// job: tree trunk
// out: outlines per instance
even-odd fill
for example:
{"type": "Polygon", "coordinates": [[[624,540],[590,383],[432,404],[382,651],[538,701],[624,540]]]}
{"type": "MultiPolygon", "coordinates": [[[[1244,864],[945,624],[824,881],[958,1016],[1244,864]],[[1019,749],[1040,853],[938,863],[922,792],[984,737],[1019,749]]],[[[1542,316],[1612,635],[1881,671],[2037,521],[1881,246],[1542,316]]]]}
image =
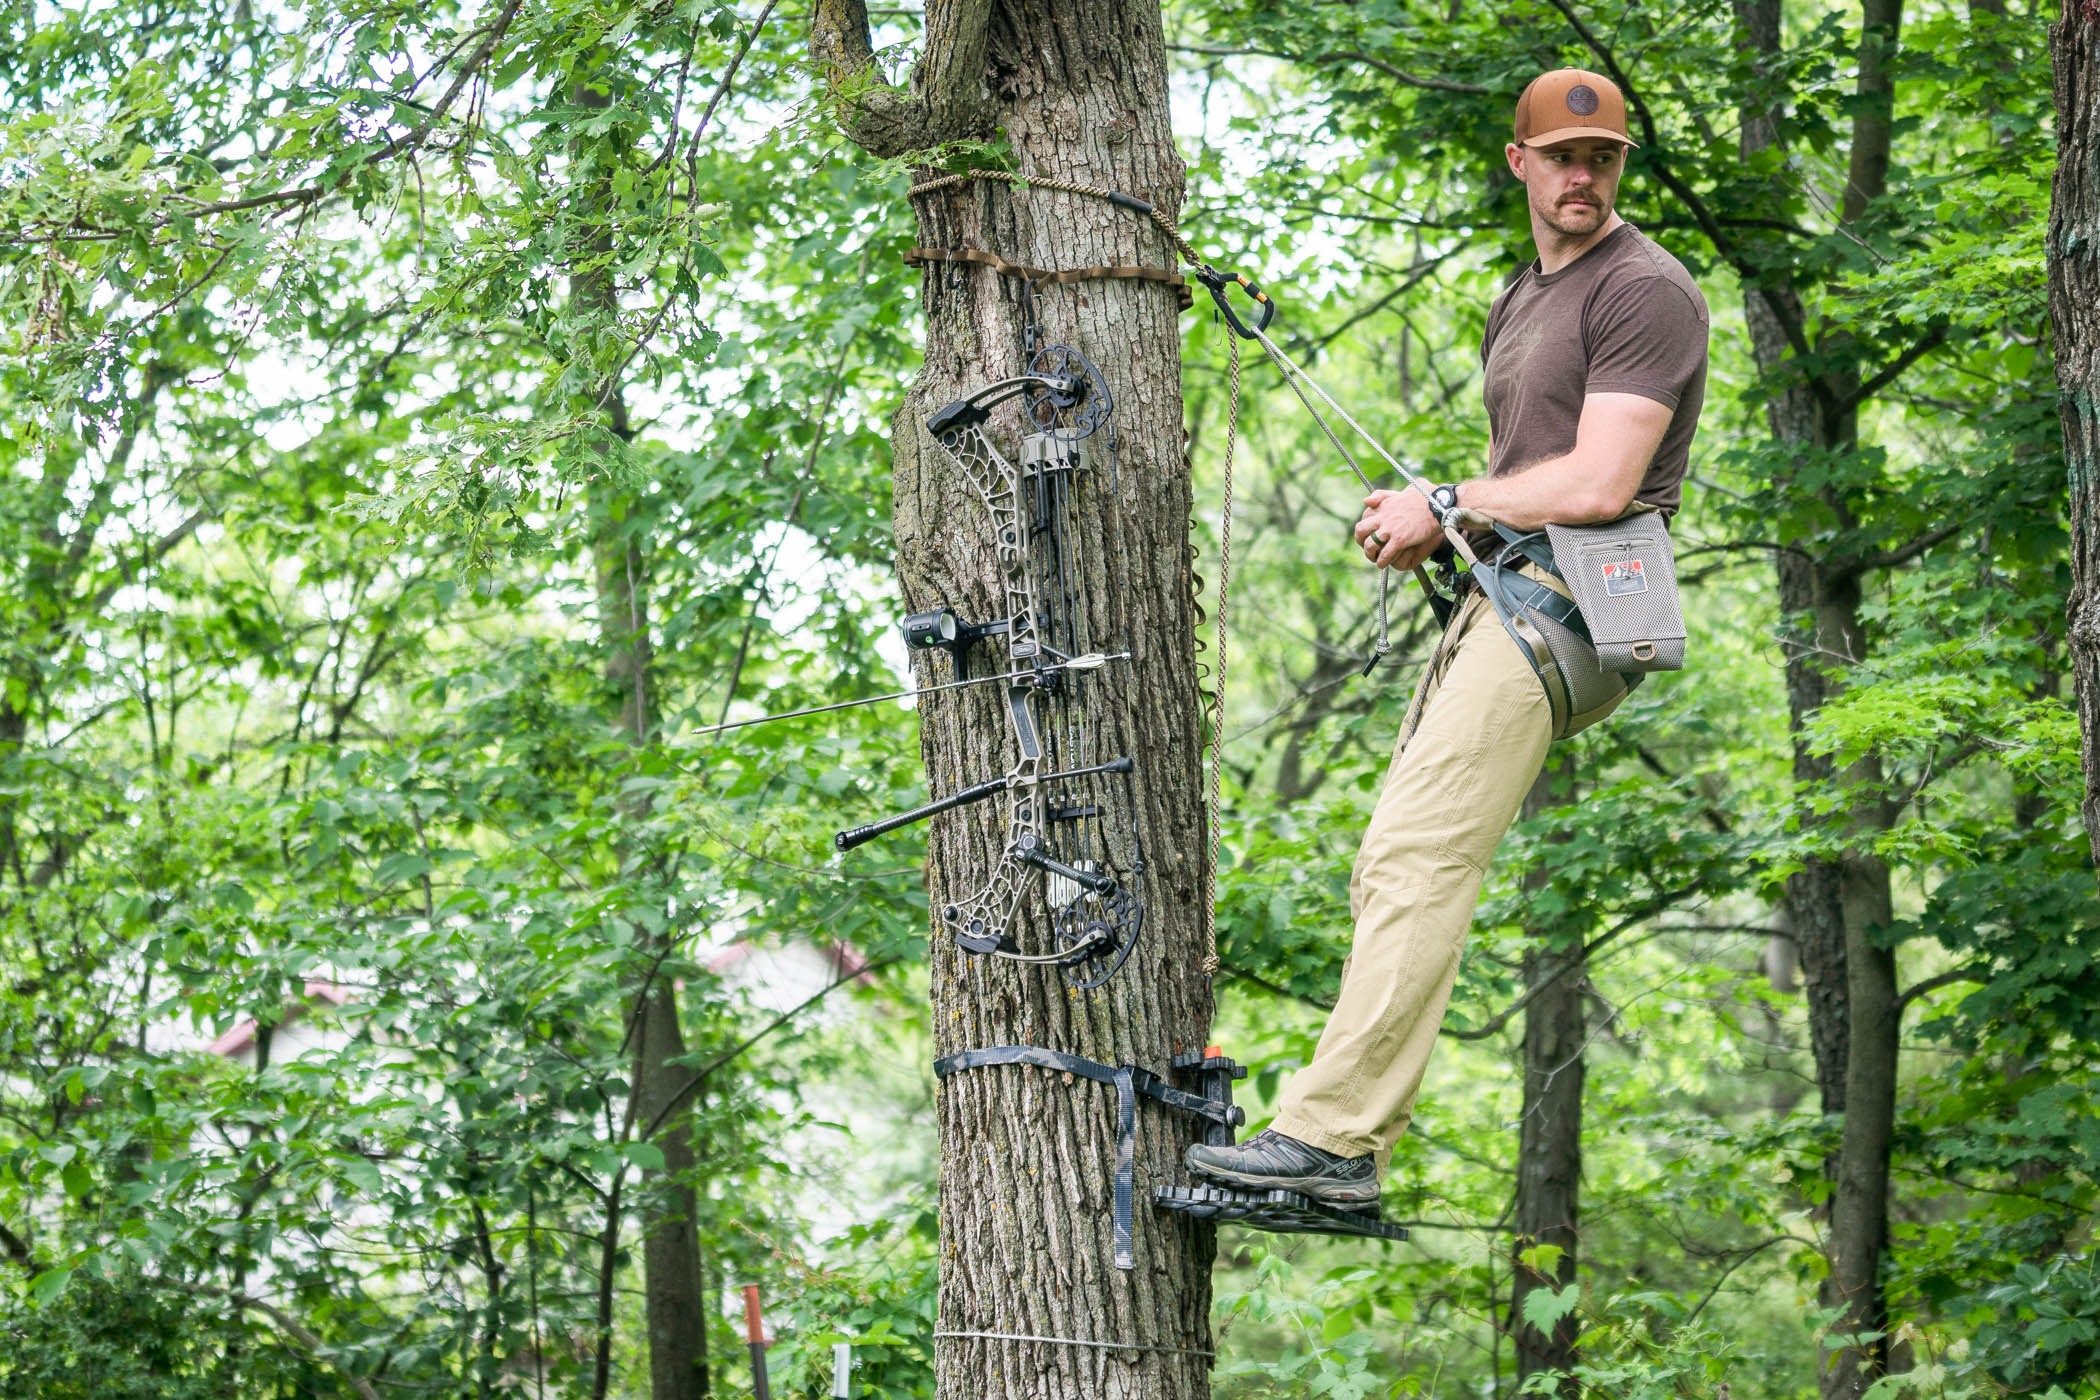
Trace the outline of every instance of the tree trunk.
{"type": "MultiPolygon", "coordinates": [[[[1524,955],[1527,990],[1549,975],[1553,980],[1530,1001],[1525,1013],[1523,1110],[1521,1119],[1516,1206],[1515,1268],[1509,1327],[1515,1339],[1520,1382],[1538,1372],[1569,1372],[1578,1359],[1579,1318],[1570,1310],[1547,1335],[1523,1320],[1524,1302],[1536,1289],[1562,1289],[1575,1282],[1577,1265],[1584,1055],[1587,1031],[1583,996],[1587,970],[1579,949],[1552,949],[1535,943],[1524,955]],[[1562,1252],[1550,1271],[1526,1266],[1522,1254],[1537,1246],[1557,1246],[1562,1252]]],[[[1542,771],[1525,801],[1523,816],[1534,817],[1552,803],[1551,781],[1572,779],[1572,757],[1564,757],[1559,768],[1542,771]]],[[[1558,1393],[1570,1400],[1578,1396],[1580,1385],[1571,1377],[1561,1383],[1558,1393]]],[[[1544,883],[1544,870],[1527,875],[1527,884],[1544,883]]]]}
{"type": "Polygon", "coordinates": [[[2049,297],[2064,444],[2069,476],[2072,580],[2068,609],[2069,654],[2081,724],[2086,785],[2082,807],[2095,860],[2100,862],[2100,5],[2090,0],[2063,0],[2060,20],[2051,30],[2059,158],[2054,179],[2049,235],[2049,297]]]}
{"type": "MultiPolygon", "coordinates": [[[[1825,1114],[1842,1113],[1844,1105],[1844,1072],[1849,1035],[1845,996],[1845,944],[1838,870],[1833,862],[1810,858],[1786,883],[1786,914],[1807,990],[1812,1055],[1825,1114]]],[[[1775,276],[1769,286],[1745,288],[1745,309],[1755,361],[1767,376],[1784,367],[1790,351],[1785,324],[1804,325],[1807,313],[1792,283],[1775,276]]],[[[1767,403],[1767,421],[1774,440],[1794,454],[1817,445],[1820,416],[1812,384],[1798,373],[1783,373],[1767,403]]],[[[1799,736],[1806,719],[1825,699],[1825,680],[1812,647],[1790,646],[1785,657],[1791,732],[1799,736]]],[[[1777,558],[1777,583],[1783,612],[1791,618],[1814,612],[1819,589],[1814,558],[1784,550],[1777,558]]],[[[1779,54],[1782,0],[1736,0],[1736,15],[1750,46],[1763,54],[1779,54]]],[[[1777,142],[1777,112],[1747,107],[1741,111],[1741,150],[1747,160],[1777,142]]],[[[1828,766],[1796,740],[1793,763],[1795,781],[1802,786],[1828,780],[1828,766]]]]}
{"type": "MultiPolygon", "coordinates": [[[[1788,911],[1807,983],[1812,1045],[1824,1111],[1845,1116],[1837,1161],[1825,1165],[1833,1185],[1824,1305],[1844,1309],[1835,1331],[1848,1335],[1886,1332],[1887,1318],[1879,1271],[1887,1243],[1888,1184],[1899,1039],[1894,954],[1873,938],[1893,918],[1889,871],[1870,849],[1871,837],[1894,817],[1878,802],[1826,819],[1843,823],[1847,849],[1836,857],[1810,857],[1787,884],[1788,911]]],[[[1782,611],[1809,626],[1787,642],[1786,671],[1796,784],[1804,790],[1853,785],[1878,790],[1879,766],[1871,757],[1842,771],[1807,747],[1806,725],[1817,709],[1844,689],[1847,669],[1865,658],[1860,562],[1823,554],[1814,539],[1787,540],[1776,565],[1782,611]]],[[[1783,381],[1767,408],[1772,435],[1790,451],[1856,449],[1858,373],[1843,341],[1823,338],[1816,348],[1836,365],[1811,378],[1790,364],[1786,324],[1806,325],[1802,303],[1790,285],[1746,289],[1746,311],[1758,367],[1783,381]]],[[[1893,104],[1893,60],[1900,33],[1901,0],[1866,0],[1859,58],[1858,96],[1841,218],[1850,223],[1885,191],[1893,104]]],[[[1832,1352],[1820,1377],[1824,1400],[1854,1400],[1888,1364],[1886,1338],[1832,1352]]],[[[1736,13],[1751,46],[1774,55],[1780,50],[1780,0],[1737,0],[1736,13]]],[[[1746,157],[1770,146],[1777,136],[1773,112],[1745,110],[1742,143],[1746,157]]],[[[1824,498],[1842,524],[1852,523],[1842,499],[1826,491],[1824,498]]]]}
{"type": "MultiPolygon", "coordinates": [[[[651,1140],[664,1152],[665,1168],[644,1173],[645,1192],[636,1200],[644,1238],[645,1315],[648,1333],[652,1400],[703,1400],[710,1392],[707,1346],[707,1319],[694,1187],[697,1162],[687,1110],[671,1115],[651,1140]]],[[[635,1087],[638,1121],[651,1123],[691,1071],[677,1068],[686,1052],[674,990],[661,972],[639,998],[635,1087]]]]}
{"type": "MultiPolygon", "coordinates": [[[[644,1285],[652,1400],[701,1400],[708,1394],[707,1339],[693,1178],[696,1166],[689,1106],[656,1121],[690,1075],[673,983],[664,964],[675,952],[668,930],[645,948],[631,996],[628,1025],[635,1050],[633,1112],[639,1139],[654,1142],[666,1159],[663,1169],[645,1171],[635,1205],[643,1236],[644,1285]]],[[[621,472],[597,472],[602,494],[590,507],[599,642],[607,688],[619,728],[636,747],[654,742],[658,710],[649,619],[649,553],[638,500],[619,486],[621,472]]],[[[617,311],[617,293],[607,261],[613,241],[603,225],[578,252],[584,268],[570,277],[571,305],[587,323],[612,323],[617,311]]],[[[593,400],[606,414],[610,435],[624,442],[633,434],[619,382],[609,379],[593,383],[593,400]]],[[[578,141],[575,153],[588,209],[608,210],[613,206],[604,181],[593,172],[588,141],[578,141]]],[[[608,106],[608,95],[587,81],[578,81],[571,93],[578,106],[608,106]]],[[[630,817],[645,817],[648,799],[636,796],[627,803],[630,817]]],[[[621,861],[629,870],[647,857],[627,850],[621,861]]]]}
{"type": "MultiPolygon", "coordinates": [[[[1105,716],[1094,756],[1133,755],[1144,862],[1144,934],[1125,967],[1098,990],[1075,992],[1057,972],[964,953],[936,920],[930,950],[936,1054],[1007,1044],[1034,1044],[1164,1074],[1176,1051],[1202,1046],[1211,1011],[1200,936],[1205,864],[1189,547],[1191,487],[1183,455],[1177,299],[1160,282],[1093,280],[1039,289],[1043,339],[1074,347],[1098,364],[1113,395],[1120,496],[1110,499],[1106,457],[1098,452],[1085,487],[1093,508],[1078,524],[1084,561],[1072,595],[1100,650],[1130,651],[1115,687],[1128,702],[1105,716]]],[[[936,1102],[941,1154],[940,1332],[998,1333],[1002,1338],[942,1336],[936,1350],[936,1387],[946,1397],[1169,1400],[1208,1396],[1210,1228],[1147,1208],[1153,1185],[1180,1178],[1179,1158],[1196,1120],[1140,1099],[1136,1145],[1135,1269],[1113,1267],[1111,1190],[1117,1145],[1115,1091],[1071,1076],[1009,1066],[975,1070],[942,1080],[936,1102]]],[[[1172,143],[1160,8],[1149,0],[1075,6],[1028,0],[1001,7],[929,5],[927,46],[912,96],[867,88],[867,34],[860,6],[827,0],[813,12],[812,45],[848,97],[841,123],[870,150],[893,155],[900,128],[916,146],[996,127],[1007,135],[1020,173],[1125,191],[1172,213],[1180,204],[1185,171],[1172,143]]],[[[896,565],[909,609],[949,605],[977,620],[1008,611],[983,499],[920,430],[925,414],[1024,367],[1022,286],[985,268],[937,264],[926,273],[927,357],[922,375],[893,420],[896,565]]],[[[1175,257],[1151,222],[1097,198],[982,181],[916,199],[921,246],[982,249],[1019,264],[1056,269],[1119,264],[1171,268],[1175,257]]],[[[922,706],[922,748],[933,794],[1003,774],[1014,754],[1003,698],[985,688],[930,697],[922,706]]],[[[983,887],[1006,845],[990,802],[932,823],[927,883],[935,911],[983,887]]],[[[1024,903],[1014,940],[1031,953],[1055,946],[1038,892],[1024,903]]],[[[1016,452],[1020,415],[1010,404],[991,420],[1001,451],[1016,452]]],[[[1111,831],[1130,829],[1119,789],[1107,788],[1111,831]]]]}

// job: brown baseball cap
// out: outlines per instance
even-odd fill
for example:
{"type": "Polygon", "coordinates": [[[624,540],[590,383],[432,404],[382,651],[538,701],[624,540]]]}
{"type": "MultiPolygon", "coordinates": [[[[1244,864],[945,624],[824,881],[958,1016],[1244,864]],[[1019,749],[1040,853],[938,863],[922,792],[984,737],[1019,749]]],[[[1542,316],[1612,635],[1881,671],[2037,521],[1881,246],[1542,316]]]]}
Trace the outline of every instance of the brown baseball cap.
{"type": "Polygon", "coordinates": [[[1626,106],[1622,91],[1609,78],[1591,71],[1564,67],[1538,76],[1524,90],[1517,101],[1514,123],[1515,142],[1519,145],[1537,146],[1582,137],[1609,138],[1634,147],[1628,133],[1626,106]]]}

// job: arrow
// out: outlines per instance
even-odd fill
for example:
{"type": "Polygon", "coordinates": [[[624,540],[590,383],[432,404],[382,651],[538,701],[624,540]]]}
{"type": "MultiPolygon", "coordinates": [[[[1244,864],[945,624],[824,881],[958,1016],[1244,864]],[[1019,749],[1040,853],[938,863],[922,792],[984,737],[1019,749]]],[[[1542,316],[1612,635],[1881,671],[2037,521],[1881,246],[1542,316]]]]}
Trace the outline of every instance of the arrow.
{"type": "Polygon", "coordinates": [[[1018,671],[949,682],[926,687],[773,714],[691,730],[690,735],[697,737],[784,719],[802,717],[887,701],[909,699],[946,690],[998,682],[1033,681],[1048,673],[1065,670],[1095,670],[1112,661],[1129,659],[1128,651],[1110,654],[1090,653],[1028,671],[1018,671]]]}

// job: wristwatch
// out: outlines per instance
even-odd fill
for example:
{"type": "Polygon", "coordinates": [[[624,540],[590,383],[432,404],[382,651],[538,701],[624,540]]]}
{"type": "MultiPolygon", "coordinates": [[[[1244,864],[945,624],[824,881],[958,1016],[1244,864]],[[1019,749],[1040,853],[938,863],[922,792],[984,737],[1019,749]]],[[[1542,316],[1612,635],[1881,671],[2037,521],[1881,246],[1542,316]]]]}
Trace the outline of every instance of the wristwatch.
{"type": "Polygon", "coordinates": [[[1447,513],[1458,508],[1458,488],[1452,484],[1441,484],[1431,488],[1429,495],[1432,503],[1432,512],[1440,524],[1447,513]]]}

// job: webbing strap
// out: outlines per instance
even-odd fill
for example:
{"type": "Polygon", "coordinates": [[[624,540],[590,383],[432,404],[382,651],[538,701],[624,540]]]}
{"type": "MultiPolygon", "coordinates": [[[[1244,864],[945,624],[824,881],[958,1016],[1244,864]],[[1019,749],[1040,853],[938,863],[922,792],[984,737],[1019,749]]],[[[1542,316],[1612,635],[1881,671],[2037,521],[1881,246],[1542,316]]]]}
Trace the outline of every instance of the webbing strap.
{"type": "Polygon", "coordinates": [[[1558,578],[1565,580],[1565,576],[1556,559],[1548,536],[1543,531],[1521,532],[1497,521],[1494,529],[1508,547],[1515,549],[1558,578]]]}
{"type": "MultiPolygon", "coordinates": [[[[1545,615],[1589,642],[1591,634],[1577,604],[1569,597],[1533,580],[1526,579],[1503,563],[1500,555],[1479,565],[1475,575],[1496,574],[1495,586],[1482,576],[1483,591],[1505,616],[1515,607],[1545,615]]],[[[1497,521],[1494,528],[1505,544],[1504,555],[1513,550],[1533,562],[1564,583],[1566,576],[1558,564],[1548,537],[1542,532],[1521,533],[1497,521]]]]}
{"type": "Polygon", "coordinates": [[[1176,1089],[1158,1076],[1132,1065],[1112,1066],[1066,1052],[1036,1046],[1008,1045],[966,1050],[934,1060],[937,1080],[961,1071],[984,1067],[1021,1064],[1067,1073],[1116,1087],[1118,1103],[1117,1138],[1113,1176],[1115,1268],[1134,1269],[1134,1194],[1136,1099],[1141,1094],[1167,1105],[1229,1126],[1238,1120],[1232,1108],[1203,1096],[1176,1089]]]}
{"type": "Polygon", "coordinates": [[[939,1079],[963,1070],[1002,1065],[1024,1064],[1073,1074],[1106,1084],[1113,1084],[1118,1073],[1128,1071],[1136,1093],[1173,1107],[1229,1126],[1238,1121],[1230,1108],[1206,1097],[1178,1089],[1151,1072],[1135,1066],[1111,1066],[1066,1052],[1028,1045],[1006,1045],[967,1050],[936,1059],[933,1070],[939,1079]]]}

